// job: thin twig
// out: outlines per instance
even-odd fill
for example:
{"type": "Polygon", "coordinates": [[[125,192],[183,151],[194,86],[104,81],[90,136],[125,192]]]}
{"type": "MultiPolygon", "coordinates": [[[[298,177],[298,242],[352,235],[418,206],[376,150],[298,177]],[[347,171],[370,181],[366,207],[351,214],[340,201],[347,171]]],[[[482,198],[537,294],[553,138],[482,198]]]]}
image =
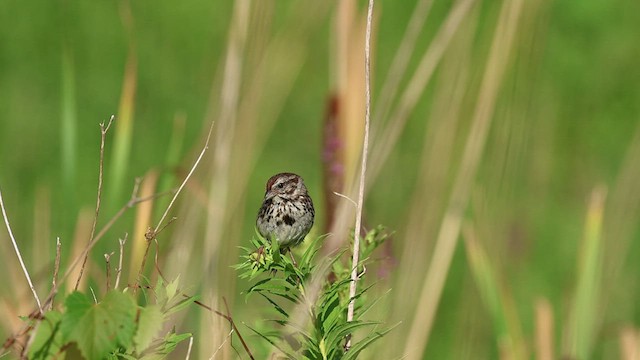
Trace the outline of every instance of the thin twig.
{"type": "MultiPolygon", "coordinates": [[[[61,244],[60,239],[58,236],[56,239],[56,254],[54,266],[54,270],[52,282],[52,288],[56,288],[57,286],[57,280],[59,272],[60,265],[61,251],[61,244]]],[[[53,307],[53,300],[52,300],[49,305],[49,309],[50,311],[53,307]]]]}
{"type": "MultiPolygon", "coordinates": [[[[206,309],[211,312],[223,318],[229,322],[232,327],[232,330],[236,333],[249,357],[253,360],[255,359],[248,347],[244,339],[241,335],[229,311],[228,305],[225,297],[223,298],[224,303],[227,310],[227,315],[219,311],[214,309],[207,305],[197,300],[194,301],[194,303],[201,307],[206,309]]],[[[183,297],[187,298],[191,297],[186,294],[182,293],[183,297]]]]}
{"type": "MultiPolygon", "coordinates": [[[[104,149],[105,145],[106,135],[108,131],[111,126],[114,119],[114,115],[112,115],[109,120],[105,128],[104,122],[100,123],[101,139],[100,147],[99,164],[99,171],[97,195],[94,219],[93,220],[92,227],[88,243],[90,244],[93,240],[94,237],[100,210],[101,200],[101,196],[103,184],[104,153],[104,149]]],[[[88,258],[88,251],[84,257],[83,261],[78,278],[75,285],[74,289],[77,290],[81,281],[88,258]]]]}
{"type": "Polygon", "coordinates": [[[156,270],[161,278],[165,279],[163,274],[159,266],[159,244],[156,237],[154,240],[156,247],[156,251],[154,255],[154,262],[156,270]]]}
{"type": "Polygon", "coordinates": [[[226,317],[232,326],[232,329],[237,333],[240,340],[243,346],[251,359],[254,360],[254,358],[243,338],[241,337],[239,332],[233,320],[227,301],[225,297],[222,297],[225,307],[227,313],[226,317]]]}
{"type": "Polygon", "coordinates": [[[124,246],[126,242],[129,233],[125,233],[125,235],[124,239],[118,239],[119,243],[119,260],[118,267],[116,273],[116,280],[114,285],[114,289],[118,289],[121,276],[123,261],[124,246]]]}
{"type": "Polygon", "coordinates": [[[351,203],[352,203],[355,208],[357,209],[358,205],[355,201],[346,195],[333,191],[335,192],[332,193],[339,197],[343,198],[347,200],[351,203]]]}
{"type": "Polygon", "coordinates": [[[106,263],[106,288],[108,292],[110,288],[110,263],[110,259],[114,252],[110,252],[112,253],[105,253],[104,255],[106,263]]]}
{"type": "MultiPolygon", "coordinates": [[[[155,239],[157,235],[161,230],[164,221],[177,198],[196,169],[208,148],[214,125],[214,121],[212,120],[204,146],[189,172],[177,190],[158,223],[154,229],[149,228],[145,236],[147,241],[147,245],[136,280],[136,285],[138,285],[142,275],[148,254],[151,241],[155,239]]],[[[134,293],[138,287],[134,287],[134,293]]]]}
{"type": "MultiPolygon", "coordinates": [[[[59,287],[70,275],[83,258],[95,245],[127,210],[140,203],[160,197],[173,192],[173,190],[154,194],[140,198],[137,195],[141,179],[137,178],[132,192],[130,200],[105,224],[101,230],[79,256],[75,258],[73,262],[66,271],[62,278],[57,282],[56,286],[52,288],[44,302],[44,307],[52,303],[59,287]]],[[[16,343],[16,339],[28,333],[33,329],[34,325],[25,325],[23,328],[6,339],[2,347],[4,351],[16,343]]],[[[30,313],[29,318],[34,319],[41,317],[42,314],[36,309],[30,313]]]]}
{"type": "MultiPolygon", "coordinates": [[[[347,319],[348,322],[353,321],[354,313],[355,299],[358,277],[358,270],[360,246],[360,234],[364,196],[366,168],[367,162],[369,135],[371,98],[370,79],[370,53],[371,31],[374,0],[369,0],[368,5],[367,20],[365,42],[365,122],[363,146],[358,199],[355,224],[351,276],[351,280],[349,292],[350,301],[348,306],[347,319]]],[[[351,334],[349,334],[344,349],[348,351],[351,346],[351,334]]]]}
{"type": "Polygon", "coordinates": [[[177,190],[168,206],[154,230],[155,233],[157,233],[168,213],[172,207],[176,199],[183,189],[190,178],[194,172],[209,146],[211,136],[213,130],[214,122],[212,121],[204,146],[202,150],[191,169],[180,186],[177,190]]]}
{"type": "MultiPolygon", "coordinates": [[[[133,190],[129,201],[107,222],[94,238],[92,242],[88,244],[83,253],[78,256],[67,270],[61,280],[64,281],[71,273],[79,263],[80,261],[106,233],[113,225],[126,211],[139,203],[151,200],[169,193],[170,192],[165,192],[151,195],[146,197],[139,198],[137,196],[141,179],[137,178],[135,181],[133,190]]],[[[49,302],[57,290],[55,287],[50,293],[45,303],[49,302]]]]}
{"type": "Polygon", "coordinates": [[[225,338],[224,340],[214,353],[212,355],[209,359],[209,360],[213,360],[218,352],[219,352],[229,339],[232,335],[234,331],[234,329],[231,329],[229,333],[225,338]]]}
{"type": "Polygon", "coordinates": [[[186,360],[189,360],[190,358],[193,342],[193,336],[191,336],[190,339],[188,347],[188,350],[186,356],[186,360]]]}
{"type": "Polygon", "coordinates": [[[94,290],[92,286],[89,287],[89,288],[95,303],[97,304],[98,303],[96,295],[94,290]]]}
{"type": "Polygon", "coordinates": [[[23,271],[35,299],[37,303],[40,314],[43,314],[43,309],[39,298],[36,292],[28,272],[23,260],[16,241],[11,229],[9,222],[4,205],[4,202],[2,197],[2,193],[0,190],[0,205],[6,226],[11,240],[17,256],[23,271]]]}

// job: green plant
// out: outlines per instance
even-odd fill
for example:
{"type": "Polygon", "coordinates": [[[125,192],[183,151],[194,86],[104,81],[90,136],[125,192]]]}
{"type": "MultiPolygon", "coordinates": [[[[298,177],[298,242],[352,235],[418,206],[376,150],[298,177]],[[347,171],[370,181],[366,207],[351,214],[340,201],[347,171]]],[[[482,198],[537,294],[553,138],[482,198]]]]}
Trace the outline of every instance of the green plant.
{"type": "MultiPolygon", "coordinates": [[[[366,287],[354,296],[356,304],[356,316],[352,322],[347,321],[347,308],[351,299],[348,297],[351,271],[344,256],[344,250],[319,262],[315,262],[323,237],[319,237],[312,242],[296,263],[281,252],[276,241],[268,241],[257,234],[252,243],[255,249],[245,248],[244,262],[236,265],[240,278],[249,279],[253,283],[246,292],[247,296],[254,294],[262,296],[276,313],[276,318],[269,320],[264,328],[249,327],[253,332],[276,348],[289,359],[355,359],[362,350],[389,332],[391,328],[378,329],[379,322],[367,321],[363,317],[371,307],[375,305],[375,301],[368,301],[365,294],[371,286],[366,287]],[[355,331],[369,328],[369,333],[357,341],[352,340],[350,348],[346,349],[345,343],[355,331]],[[297,309],[304,309],[303,321],[297,318],[297,309]],[[316,285],[320,291],[314,297],[316,285]]],[[[366,272],[364,265],[369,260],[372,252],[389,236],[385,229],[380,226],[368,232],[364,239],[362,249],[362,260],[359,266],[359,281],[363,282],[366,272]]]]}
{"type": "Polygon", "coordinates": [[[100,301],[82,292],[74,291],[65,298],[64,311],[52,310],[46,312],[42,320],[37,322],[33,337],[33,341],[28,351],[29,359],[51,359],[58,358],[63,354],[76,357],[81,356],[86,359],[160,359],[173,351],[180,342],[191,337],[191,333],[177,333],[174,328],[159,335],[160,331],[170,319],[171,314],[184,309],[195,301],[195,297],[184,297],[178,288],[179,278],[166,284],[160,278],[155,287],[147,287],[148,298],[153,299],[144,305],[137,305],[133,295],[128,291],[110,290],[100,301]]]}

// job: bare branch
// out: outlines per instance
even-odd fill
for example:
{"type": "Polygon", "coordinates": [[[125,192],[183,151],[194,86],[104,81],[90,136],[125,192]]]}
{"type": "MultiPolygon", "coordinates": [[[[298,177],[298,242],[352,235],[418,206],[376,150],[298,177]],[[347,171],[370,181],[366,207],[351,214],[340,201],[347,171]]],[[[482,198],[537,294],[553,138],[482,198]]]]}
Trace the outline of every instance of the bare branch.
{"type": "MultiPolygon", "coordinates": [[[[137,196],[141,179],[137,178],[134,185],[130,200],[112,217],[96,235],[91,243],[87,245],[83,253],[78,256],[67,270],[61,280],[64,281],[71,273],[80,262],[80,261],[106,233],[113,225],[126,211],[139,203],[151,200],[166,194],[169,192],[160,193],[141,198],[137,196]]],[[[51,301],[57,291],[57,286],[50,293],[45,303],[51,301]]]]}
{"type": "MultiPolygon", "coordinates": [[[[105,128],[104,122],[100,123],[101,137],[100,149],[99,164],[99,172],[98,183],[97,196],[94,219],[93,220],[92,227],[88,244],[92,243],[95,233],[98,218],[100,210],[101,200],[101,196],[103,184],[104,153],[104,149],[105,145],[106,135],[114,119],[114,115],[112,115],[109,120],[105,128]]],[[[88,258],[88,251],[84,257],[84,258],[76,284],[74,289],[77,290],[81,281],[88,258]]]]}
{"type": "MultiPolygon", "coordinates": [[[[154,240],[159,232],[165,228],[162,226],[164,221],[177,198],[196,169],[208,148],[214,125],[214,121],[212,121],[209,129],[205,143],[199,155],[185,178],[177,190],[155,228],[149,228],[145,235],[147,242],[146,248],[136,280],[136,285],[139,285],[149,251],[152,239],[154,240]]],[[[138,286],[134,286],[134,292],[137,291],[138,286]]],[[[175,218],[169,222],[175,220],[175,218]]]]}
{"type": "Polygon", "coordinates": [[[17,256],[25,276],[28,282],[30,288],[37,303],[40,314],[43,314],[43,309],[39,298],[36,292],[28,272],[23,260],[10,226],[9,222],[4,205],[4,202],[2,197],[2,193],[0,190],[0,205],[4,220],[6,226],[11,240],[17,256]]]}
{"type": "Polygon", "coordinates": [[[124,239],[118,239],[119,241],[119,258],[118,267],[116,271],[116,279],[114,287],[114,289],[117,289],[119,285],[122,270],[124,247],[125,244],[129,233],[125,233],[125,235],[124,239]]]}
{"type": "Polygon", "coordinates": [[[157,233],[161,226],[168,213],[173,206],[174,202],[185,186],[187,182],[190,178],[194,172],[209,146],[211,136],[213,129],[214,123],[213,120],[209,129],[205,144],[202,150],[191,169],[179,187],[157,225],[154,229],[154,233],[157,233]]]}
{"type": "MultiPolygon", "coordinates": [[[[372,20],[374,0],[369,0],[368,5],[367,20],[365,40],[365,121],[361,168],[358,198],[356,216],[354,234],[354,239],[352,260],[351,279],[349,294],[350,300],[348,307],[347,320],[349,322],[353,321],[354,314],[355,298],[358,278],[358,269],[360,246],[360,233],[364,198],[365,182],[369,138],[370,116],[371,99],[370,76],[370,48],[372,20]]],[[[348,351],[351,346],[351,334],[349,334],[344,349],[348,351]]]]}
{"type": "MultiPolygon", "coordinates": [[[[174,191],[163,192],[140,198],[137,195],[141,179],[137,178],[130,199],[103,227],[96,235],[93,240],[78,257],[75,258],[73,262],[68,268],[62,277],[51,290],[44,302],[44,306],[48,306],[52,303],[54,298],[61,283],[65,281],[84,257],[106,233],[125,212],[139,203],[155,199],[170,193],[174,191]]],[[[2,349],[5,350],[14,345],[19,337],[23,336],[33,329],[33,325],[25,325],[22,329],[16,332],[5,340],[2,349]]],[[[41,314],[37,308],[29,316],[30,319],[35,319],[41,317],[41,314]]]]}
{"type": "Polygon", "coordinates": [[[214,353],[212,355],[209,359],[209,360],[213,360],[218,352],[219,352],[226,343],[231,337],[234,331],[234,329],[231,329],[228,335],[226,336],[224,340],[214,353]]]}
{"type": "Polygon", "coordinates": [[[110,264],[110,259],[114,252],[110,252],[112,253],[105,253],[104,255],[106,263],[106,290],[109,291],[110,287],[110,275],[111,271],[110,264]]]}

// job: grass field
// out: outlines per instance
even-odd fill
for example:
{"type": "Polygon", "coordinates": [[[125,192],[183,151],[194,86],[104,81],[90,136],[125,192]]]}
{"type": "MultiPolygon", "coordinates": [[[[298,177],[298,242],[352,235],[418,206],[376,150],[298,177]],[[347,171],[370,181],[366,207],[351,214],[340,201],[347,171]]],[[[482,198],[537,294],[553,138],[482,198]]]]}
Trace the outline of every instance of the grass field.
{"type": "MultiPolygon", "coordinates": [[[[379,299],[366,318],[396,327],[361,354],[360,359],[637,359],[640,355],[639,266],[640,172],[640,3],[628,1],[421,0],[375,2],[372,44],[372,110],[363,225],[368,230],[381,223],[394,233],[373,255],[367,267],[370,300],[379,299]]],[[[165,275],[215,309],[223,309],[227,300],[236,325],[257,358],[265,358],[273,350],[247,328],[268,317],[267,304],[256,296],[244,301],[247,284],[231,266],[240,262],[241,246],[249,246],[267,178],[284,170],[302,174],[316,205],[316,223],[309,238],[328,234],[321,253],[348,246],[355,215],[353,204],[333,191],[356,200],[365,113],[364,45],[366,1],[211,1],[155,2],[70,0],[35,3],[8,0],[0,17],[0,186],[8,220],[37,294],[44,299],[51,288],[58,236],[61,243],[61,277],[97,233],[101,236],[91,251],[79,289],[101,298],[106,293],[104,253],[119,255],[119,238],[125,238],[122,284],[135,284],[145,253],[145,231],[157,225],[176,188],[182,183],[203,149],[210,124],[214,124],[209,146],[164,223],[171,221],[151,248],[144,274],[152,284],[157,280],[154,256],[165,275]],[[107,124],[112,113],[116,117],[105,138],[100,210],[92,236],[100,167],[101,122],[107,124]],[[164,194],[136,204],[110,225],[109,221],[128,201],[139,177],[138,198],[164,194]]],[[[4,225],[0,229],[0,336],[9,338],[24,325],[19,317],[31,313],[37,306],[4,225]]],[[[248,359],[226,320],[195,305],[176,315],[172,321],[180,331],[194,333],[191,358],[248,359]]],[[[56,305],[75,287],[79,265],[62,282],[56,305]]],[[[184,358],[188,346],[182,342],[172,357],[184,358]]],[[[8,358],[17,357],[20,349],[12,346],[8,358]]]]}

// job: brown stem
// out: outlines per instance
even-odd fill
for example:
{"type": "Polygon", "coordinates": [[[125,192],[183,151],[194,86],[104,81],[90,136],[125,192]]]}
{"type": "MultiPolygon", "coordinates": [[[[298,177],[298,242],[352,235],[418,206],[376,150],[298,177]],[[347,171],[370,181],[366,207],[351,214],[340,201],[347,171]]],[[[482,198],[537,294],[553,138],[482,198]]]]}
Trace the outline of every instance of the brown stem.
{"type": "MultiPolygon", "coordinates": [[[[95,233],[98,218],[100,210],[102,189],[103,187],[103,179],[104,157],[104,151],[105,145],[106,135],[115,117],[112,115],[107,123],[106,128],[104,122],[100,123],[101,137],[100,149],[99,164],[99,171],[97,195],[94,219],[93,220],[92,227],[89,239],[88,244],[92,243],[95,233]]],[[[78,278],[75,285],[74,290],[77,290],[81,281],[88,258],[88,251],[84,256],[83,262],[80,271],[78,278]]]]}

